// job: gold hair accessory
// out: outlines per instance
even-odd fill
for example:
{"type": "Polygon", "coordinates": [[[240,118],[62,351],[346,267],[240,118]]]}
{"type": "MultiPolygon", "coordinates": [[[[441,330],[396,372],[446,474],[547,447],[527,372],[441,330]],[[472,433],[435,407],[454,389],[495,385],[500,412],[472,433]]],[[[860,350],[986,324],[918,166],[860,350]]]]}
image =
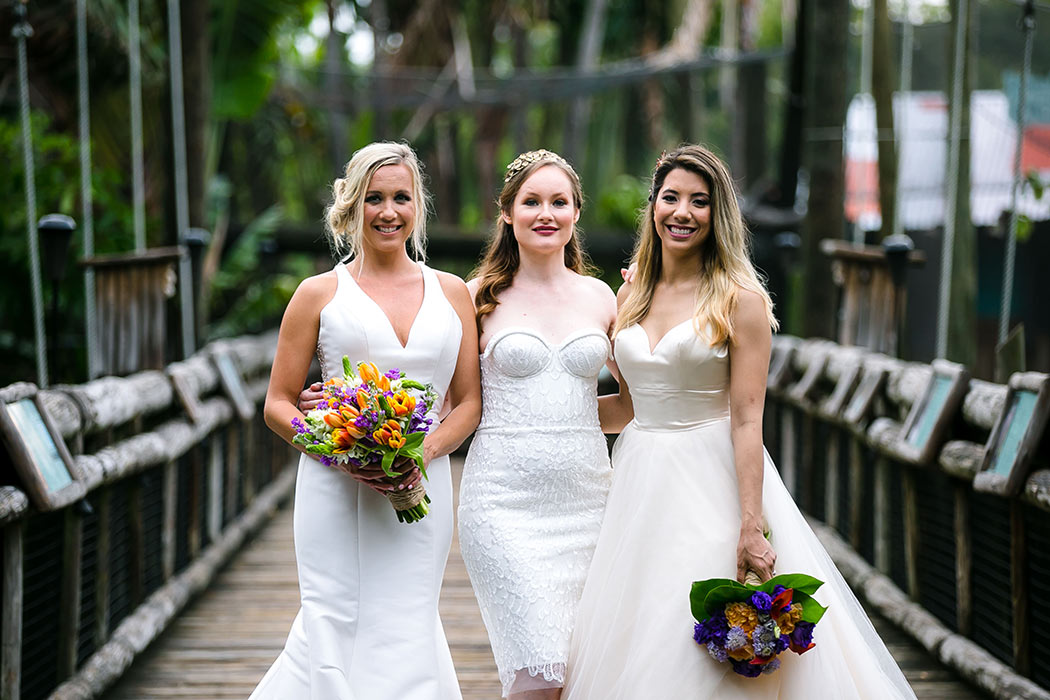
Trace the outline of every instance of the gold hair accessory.
{"type": "Polygon", "coordinates": [[[507,166],[504,182],[508,182],[512,177],[528,165],[543,161],[553,161],[561,164],[572,170],[572,166],[561,156],[545,149],[540,149],[523,153],[520,155],[507,166]]]}

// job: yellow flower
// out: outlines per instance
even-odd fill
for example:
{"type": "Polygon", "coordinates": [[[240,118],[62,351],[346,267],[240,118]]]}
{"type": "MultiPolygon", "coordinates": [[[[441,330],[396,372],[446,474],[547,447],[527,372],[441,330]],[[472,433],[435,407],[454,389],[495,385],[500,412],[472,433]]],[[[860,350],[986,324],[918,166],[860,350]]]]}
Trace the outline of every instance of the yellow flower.
{"type": "Polygon", "coordinates": [[[414,409],[416,405],[416,399],[403,391],[399,391],[390,398],[389,403],[396,416],[404,416],[410,414],[414,409]]]}
{"type": "Polygon", "coordinates": [[[353,447],[356,442],[356,438],[345,428],[339,428],[332,432],[331,439],[335,446],[333,452],[339,454],[348,452],[353,447]]]}
{"type": "Polygon", "coordinates": [[[388,446],[394,449],[398,449],[406,444],[406,439],[403,437],[400,426],[395,420],[389,420],[373,432],[372,437],[379,444],[388,446]]]}
{"type": "Polygon", "coordinates": [[[726,618],[730,627],[739,627],[749,634],[753,631],[758,624],[757,612],[749,605],[745,603],[737,602],[726,605],[725,612],[726,618]]]}
{"type": "Polygon", "coordinates": [[[746,661],[751,660],[755,656],[752,645],[749,643],[738,649],[727,652],[728,656],[733,659],[739,661],[746,661]]]}
{"type": "Polygon", "coordinates": [[[777,618],[776,622],[783,634],[791,634],[797,622],[801,620],[802,616],[802,606],[797,604],[793,604],[789,612],[784,612],[777,618]]]}

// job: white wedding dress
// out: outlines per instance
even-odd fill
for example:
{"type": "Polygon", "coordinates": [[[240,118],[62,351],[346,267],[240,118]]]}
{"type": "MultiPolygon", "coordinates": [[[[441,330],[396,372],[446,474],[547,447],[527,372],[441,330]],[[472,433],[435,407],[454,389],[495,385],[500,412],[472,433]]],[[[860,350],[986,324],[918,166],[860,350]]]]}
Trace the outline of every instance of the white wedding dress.
{"type": "Polygon", "coordinates": [[[635,417],[619,437],[613,451],[613,480],[599,540],[582,598],[572,644],[563,700],[642,700],[646,698],[712,700],[806,700],[817,697],[839,700],[911,700],[915,696],[854,596],[789,495],[767,453],[764,460],[763,505],[780,573],[805,573],[825,581],[814,597],[829,609],[812,634],[816,646],[801,656],[785,651],[779,671],[756,678],[742,678],[694,642],[689,596],[692,581],[735,577],[740,511],[729,414],[729,353],[725,347],[712,348],[695,334],[691,320],[672,328],[651,350],[646,332],[637,324],[620,331],[615,342],[615,359],[633,397],[635,417]]]}
{"type": "MultiPolygon", "coordinates": [[[[428,516],[414,524],[399,523],[387,499],[343,473],[304,456],[299,461],[294,508],[294,535],[302,608],[294,620],[285,648],[251,696],[251,700],[458,700],[461,695],[438,611],[438,598],[452,536],[452,488],[448,457],[439,458],[428,464],[425,486],[432,500],[428,516]]],[[[434,271],[420,264],[425,296],[403,348],[381,308],[357,285],[342,263],[337,265],[338,291],[321,312],[317,354],[325,379],[342,375],[342,355],[348,355],[353,363],[369,360],[385,371],[395,368],[414,380],[433,383],[440,407],[456,365],[463,330],[458,316],[445,297],[434,271]]]]}
{"type": "Polygon", "coordinates": [[[554,346],[532,330],[511,327],[494,335],[481,357],[483,411],[481,420],[466,459],[460,493],[459,528],[462,553],[488,632],[505,694],[562,686],[573,620],[597,538],[611,475],[606,442],[598,423],[596,388],[598,373],[609,357],[609,339],[600,329],[580,330],[554,346]]]}

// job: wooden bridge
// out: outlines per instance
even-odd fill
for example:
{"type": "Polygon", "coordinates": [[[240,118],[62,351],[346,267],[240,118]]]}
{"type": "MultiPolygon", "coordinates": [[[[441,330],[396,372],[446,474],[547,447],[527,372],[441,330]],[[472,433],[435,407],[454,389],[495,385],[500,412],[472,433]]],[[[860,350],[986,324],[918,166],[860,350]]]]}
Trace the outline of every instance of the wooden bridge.
{"type": "MultiPolygon", "coordinates": [[[[134,666],[119,684],[104,696],[107,700],[188,699],[246,699],[282,647],[299,602],[292,538],[292,511],[288,504],[221,575],[207,593],[191,606],[134,666]]],[[[494,700],[500,696],[500,687],[490,647],[460,554],[457,539],[453,546],[442,591],[441,614],[465,700],[494,700]]],[[[873,620],[921,700],[976,700],[981,697],[883,618],[874,615],[873,620]]],[[[455,459],[454,476],[458,482],[463,460],[455,459]]]]}
{"type": "MultiPolygon", "coordinates": [[[[40,391],[26,382],[0,388],[0,421],[7,451],[0,451],[0,470],[9,480],[0,489],[0,700],[246,698],[280,650],[299,604],[288,503],[294,487],[294,451],[265,428],[259,413],[276,336],[266,334],[222,341],[165,368],[40,391]]],[[[1046,437],[1050,376],[1015,373],[1008,386],[971,380],[959,365],[906,363],[827,341],[777,337],[769,374],[764,439],[785,481],[847,581],[856,590],[920,698],[978,698],[1050,700],[1050,623],[1050,441],[1046,437]]],[[[441,610],[465,698],[497,698],[500,690],[488,640],[461,560],[454,545],[444,583],[441,610]]]]}

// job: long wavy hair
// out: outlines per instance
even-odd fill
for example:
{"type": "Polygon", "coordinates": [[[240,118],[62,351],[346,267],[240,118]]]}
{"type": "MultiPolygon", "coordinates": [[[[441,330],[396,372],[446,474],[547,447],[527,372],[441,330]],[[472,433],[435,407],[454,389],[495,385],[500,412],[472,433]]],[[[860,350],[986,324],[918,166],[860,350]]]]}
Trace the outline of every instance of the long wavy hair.
{"type": "MultiPolygon", "coordinates": [[[[570,164],[557,154],[543,150],[523,153],[508,166],[503,186],[497,201],[499,209],[492,234],[486,246],[481,260],[472,277],[480,280],[475,296],[476,318],[480,334],[484,317],[494,311],[499,304],[498,296],[511,285],[520,264],[519,247],[514,235],[513,226],[502,218],[504,214],[510,217],[515,199],[525,181],[540,168],[547,166],[557,167],[565,173],[569,179],[575,208],[581,211],[583,202],[582,188],[577,174],[570,164]]],[[[572,234],[564,250],[564,263],[567,268],[579,274],[590,274],[592,268],[581,244],[579,227],[574,224],[572,234]]]]}
{"type": "Polygon", "coordinates": [[[742,288],[758,293],[764,302],[767,320],[773,330],[778,329],[778,323],[772,312],[772,302],[750,259],[750,237],[739,208],[736,191],[728,168],[713,152],[699,145],[685,144],[661,157],[653,174],[648,203],[641,216],[638,235],[632,259],[636,271],[630,291],[618,310],[614,334],[646,317],[650,310],[654,291],[662,270],[662,249],[654,218],[654,204],[669,173],[682,168],[703,178],[710,189],[711,230],[701,247],[698,261],[696,302],[693,320],[696,333],[714,346],[735,340],[732,317],[736,307],[738,290],[742,288]]]}
{"type": "Polygon", "coordinates": [[[346,166],[344,177],[335,180],[332,187],[333,199],[325,211],[326,230],[334,254],[339,260],[355,256],[361,251],[361,238],[364,226],[363,215],[363,201],[373,177],[380,167],[391,165],[405,165],[412,174],[411,196],[415,207],[415,222],[409,238],[416,260],[425,261],[426,223],[430,208],[430,199],[423,182],[422,167],[413,149],[404,143],[388,142],[376,142],[365,146],[355,152],[346,166]]]}

